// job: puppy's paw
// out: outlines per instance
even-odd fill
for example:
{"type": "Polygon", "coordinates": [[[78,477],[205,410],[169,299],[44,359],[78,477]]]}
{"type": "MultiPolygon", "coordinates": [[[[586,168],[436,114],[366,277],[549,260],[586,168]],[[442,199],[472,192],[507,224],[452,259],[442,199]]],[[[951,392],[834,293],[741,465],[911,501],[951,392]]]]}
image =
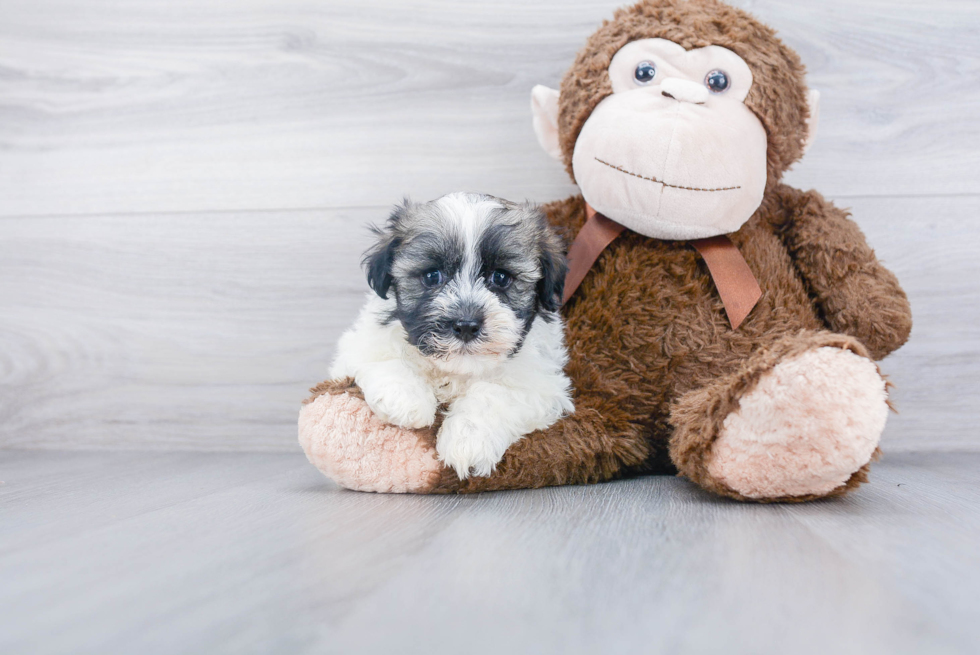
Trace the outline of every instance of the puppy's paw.
{"type": "Polygon", "coordinates": [[[481,420],[462,415],[450,415],[445,419],[438,434],[436,448],[439,458],[445,465],[453,468],[461,480],[471,475],[479,477],[489,476],[508,448],[514,440],[510,438],[499,429],[481,420]]]}
{"type": "Polygon", "coordinates": [[[376,381],[362,386],[365,400],[375,415],[383,421],[399,427],[415,429],[433,425],[438,405],[437,399],[431,389],[419,380],[400,378],[382,383],[376,381]]]}

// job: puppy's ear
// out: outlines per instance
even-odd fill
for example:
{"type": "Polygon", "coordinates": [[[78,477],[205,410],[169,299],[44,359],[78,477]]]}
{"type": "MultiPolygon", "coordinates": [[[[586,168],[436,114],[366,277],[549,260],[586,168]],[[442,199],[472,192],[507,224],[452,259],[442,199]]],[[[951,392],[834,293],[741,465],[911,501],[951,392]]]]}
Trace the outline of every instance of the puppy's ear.
{"type": "Polygon", "coordinates": [[[378,231],[379,240],[377,244],[365,253],[363,263],[369,285],[382,299],[387,299],[387,294],[392,282],[391,268],[393,260],[395,247],[395,239],[390,235],[379,229],[378,231]]]}
{"type": "Polygon", "coordinates": [[[561,307],[566,275],[568,269],[564,245],[561,238],[557,236],[547,224],[547,220],[542,213],[541,220],[543,230],[540,239],[540,263],[542,271],[542,277],[538,282],[537,288],[540,307],[546,311],[557,312],[561,307]]]}
{"type": "Polygon", "coordinates": [[[362,262],[369,286],[383,299],[387,299],[387,295],[393,280],[391,271],[395,254],[401,240],[396,235],[396,229],[409,207],[408,199],[401,205],[395,207],[384,228],[371,227],[371,231],[375,234],[377,241],[364,255],[362,262]]]}

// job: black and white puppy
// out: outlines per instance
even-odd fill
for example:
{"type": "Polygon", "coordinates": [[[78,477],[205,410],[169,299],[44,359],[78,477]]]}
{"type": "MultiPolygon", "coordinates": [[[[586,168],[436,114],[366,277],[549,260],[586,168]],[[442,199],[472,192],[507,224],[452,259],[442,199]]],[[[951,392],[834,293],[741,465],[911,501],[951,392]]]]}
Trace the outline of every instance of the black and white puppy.
{"type": "Polygon", "coordinates": [[[567,359],[559,313],[566,268],[563,245],[539,210],[486,195],[454,193],[424,204],[407,202],[396,207],[384,228],[376,229],[377,243],[366,253],[364,262],[372,292],[353,327],[341,337],[330,373],[334,379],[354,377],[374,413],[387,422],[410,429],[432,425],[440,405],[449,404],[436,442],[439,458],[462,478],[489,475],[510,445],[532,431],[548,427],[573,408],[568,378],[562,372],[567,359]]]}

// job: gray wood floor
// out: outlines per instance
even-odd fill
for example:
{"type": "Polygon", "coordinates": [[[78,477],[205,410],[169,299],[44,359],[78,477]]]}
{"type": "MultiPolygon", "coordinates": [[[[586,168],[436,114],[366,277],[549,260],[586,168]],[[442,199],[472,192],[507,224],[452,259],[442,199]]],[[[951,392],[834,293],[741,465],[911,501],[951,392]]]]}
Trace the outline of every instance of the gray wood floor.
{"type": "Polygon", "coordinates": [[[656,477],[592,486],[456,497],[391,496],[348,492],[330,485],[298,454],[106,453],[6,452],[0,462],[0,651],[6,655],[60,653],[648,653],[936,654],[977,652],[980,647],[980,454],[903,454],[885,458],[864,490],[843,500],[792,506],[743,505],[710,497],[680,478],[656,477]]]}

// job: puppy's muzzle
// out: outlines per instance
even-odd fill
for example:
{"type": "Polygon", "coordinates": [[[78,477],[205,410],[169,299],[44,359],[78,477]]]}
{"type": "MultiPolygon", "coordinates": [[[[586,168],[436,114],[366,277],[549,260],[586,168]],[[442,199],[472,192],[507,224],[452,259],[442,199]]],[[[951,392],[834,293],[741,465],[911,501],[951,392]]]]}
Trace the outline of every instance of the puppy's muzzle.
{"type": "Polygon", "coordinates": [[[464,342],[472,341],[478,337],[482,326],[482,321],[474,318],[466,318],[453,321],[452,326],[453,332],[457,338],[464,342]]]}

